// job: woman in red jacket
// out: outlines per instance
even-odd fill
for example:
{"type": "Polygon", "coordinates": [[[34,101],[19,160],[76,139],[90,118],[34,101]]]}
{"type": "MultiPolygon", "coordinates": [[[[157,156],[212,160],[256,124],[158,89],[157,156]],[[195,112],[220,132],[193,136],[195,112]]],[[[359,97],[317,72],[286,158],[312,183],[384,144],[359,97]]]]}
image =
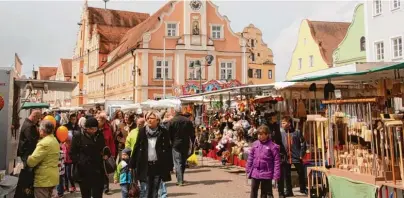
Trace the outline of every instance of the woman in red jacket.
{"type": "MultiPolygon", "coordinates": [[[[99,130],[102,130],[103,132],[106,147],[108,147],[111,152],[110,155],[114,157],[116,156],[116,149],[114,141],[112,129],[107,120],[107,116],[105,112],[101,112],[97,117],[97,120],[99,124],[99,130]]],[[[104,189],[104,193],[107,194],[109,194],[109,179],[108,174],[105,173],[104,189]]]]}

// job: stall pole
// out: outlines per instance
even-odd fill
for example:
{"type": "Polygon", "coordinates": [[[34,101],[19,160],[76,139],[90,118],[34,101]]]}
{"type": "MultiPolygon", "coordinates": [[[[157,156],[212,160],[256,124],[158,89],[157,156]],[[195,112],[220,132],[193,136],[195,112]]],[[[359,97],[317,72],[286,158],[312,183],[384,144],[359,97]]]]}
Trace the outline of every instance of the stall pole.
{"type": "MultiPolygon", "coordinates": [[[[375,175],[377,178],[376,161],[376,160],[378,156],[374,157],[375,151],[375,147],[374,143],[375,144],[373,139],[373,135],[372,133],[371,143],[371,147],[373,158],[372,163],[372,167],[373,171],[372,169],[373,175],[375,175]]],[[[371,103],[368,103],[368,117],[370,125],[370,129],[373,133],[372,113],[371,115],[371,103]]]]}
{"type": "MultiPolygon", "coordinates": [[[[332,125],[329,121],[328,127],[329,135],[330,136],[329,141],[328,152],[329,156],[328,161],[329,164],[327,165],[334,165],[334,145],[333,143],[334,139],[332,129],[332,125]]],[[[330,120],[332,115],[331,108],[331,104],[326,105],[328,106],[328,120],[330,120]]]]}

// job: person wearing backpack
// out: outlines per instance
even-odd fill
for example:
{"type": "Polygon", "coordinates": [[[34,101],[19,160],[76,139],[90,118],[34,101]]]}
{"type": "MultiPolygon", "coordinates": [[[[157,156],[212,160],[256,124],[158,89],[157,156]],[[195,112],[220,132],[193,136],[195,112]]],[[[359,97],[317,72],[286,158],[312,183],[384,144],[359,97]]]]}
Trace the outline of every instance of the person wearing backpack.
{"type": "Polygon", "coordinates": [[[118,165],[116,170],[114,174],[114,183],[117,184],[119,183],[121,188],[122,196],[122,198],[128,198],[128,193],[132,178],[132,175],[129,169],[129,165],[131,153],[131,149],[127,148],[125,148],[122,152],[121,157],[122,159],[118,165]]]}
{"type": "Polygon", "coordinates": [[[79,182],[82,198],[102,198],[103,194],[103,188],[105,173],[103,163],[109,156],[103,156],[102,154],[105,144],[104,137],[102,131],[98,130],[98,121],[94,117],[90,117],[85,121],[84,129],[77,133],[73,135],[71,147],[70,152],[70,156],[72,160],[75,165],[74,177],[75,181],[79,182]]]}

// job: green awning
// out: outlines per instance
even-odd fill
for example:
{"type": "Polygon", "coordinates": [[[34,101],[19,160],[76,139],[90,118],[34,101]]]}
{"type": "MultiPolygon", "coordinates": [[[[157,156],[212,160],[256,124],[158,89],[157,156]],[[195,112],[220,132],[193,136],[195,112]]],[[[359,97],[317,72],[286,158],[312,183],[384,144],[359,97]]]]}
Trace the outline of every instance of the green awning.
{"type": "Polygon", "coordinates": [[[22,109],[36,109],[49,108],[49,104],[45,103],[37,103],[29,102],[25,102],[22,107],[22,109]]]}
{"type": "MultiPolygon", "coordinates": [[[[306,77],[299,78],[287,81],[290,82],[302,82],[315,81],[332,79],[333,80],[360,81],[373,80],[383,78],[388,78],[392,79],[396,77],[396,73],[394,72],[395,70],[404,69],[404,63],[399,63],[389,66],[383,66],[370,69],[365,71],[355,72],[338,72],[331,74],[321,75],[306,77]]],[[[404,77],[404,75],[403,71],[400,71],[401,76],[404,77]]]]}

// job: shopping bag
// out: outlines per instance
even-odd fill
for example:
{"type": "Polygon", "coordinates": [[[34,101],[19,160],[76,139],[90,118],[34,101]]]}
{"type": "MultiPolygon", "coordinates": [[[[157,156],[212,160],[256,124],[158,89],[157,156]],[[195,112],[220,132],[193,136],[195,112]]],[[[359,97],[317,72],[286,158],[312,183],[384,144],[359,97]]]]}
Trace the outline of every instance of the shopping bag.
{"type": "Polygon", "coordinates": [[[132,174],[130,185],[129,183],[128,190],[128,198],[139,198],[140,196],[140,189],[138,185],[138,180],[136,178],[135,171],[131,170],[127,170],[132,174]]]}
{"type": "MultiPolygon", "coordinates": [[[[109,158],[103,160],[104,169],[106,174],[111,174],[115,172],[117,166],[114,158],[112,157],[114,156],[109,156],[109,158]]],[[[110,150],[108,146],[104,147],[103,151],[103,155],[105,155],[109,152],[110,154],[110,150]]]]}
{"type": "Polygon", "coordinates": [[[195,155],[195,151],[187,160],[189,164],[192,164],[197,165],[198,163],[198,159],[196,153],[195,155]]]}

